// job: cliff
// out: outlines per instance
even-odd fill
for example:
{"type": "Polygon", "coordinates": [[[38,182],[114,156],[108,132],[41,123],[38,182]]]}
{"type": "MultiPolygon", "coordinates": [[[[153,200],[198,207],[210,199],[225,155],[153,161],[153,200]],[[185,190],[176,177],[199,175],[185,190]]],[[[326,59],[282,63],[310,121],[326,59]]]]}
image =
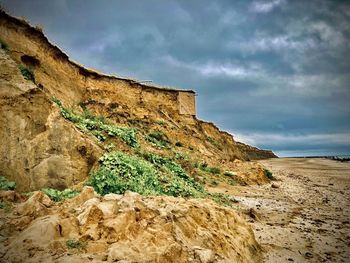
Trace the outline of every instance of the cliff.
{"type": "Polygon", "coordinates": [[[246,160],[276,157],[271,151],[265,151],[236,142],[230,134],[220,131],[214,124],[201,121],[195,117],[194,102],[194,92],[190,90],[179,90],[142,84],[134,80],[105,75],[83,67],[73,62],[57,47],[51,44],[40,30],[32,27],[26,22],[1,12],[0,17],[1,40],[8,46],[8,50],[1,49],[1,91],[0,104],[1,108],[0,119],[1,123],[0,136],[5,139],[0,148],[0,168],[2,175],[16,181],[20,189],[39,189],[44,186],[63,188],[78,182],[87,176],[103,151],[100,145],[60,116],[59,110],[51,100],[54,96],[67,108],[81,110],[81,107],[96,115],[100,115],[124,127],[137,128],[139,136],[144,138],[149,132],[158,132],[163,134],[174,148],[189,155],[193,159],[212,166],[220,166],[224,170],[232,170],[233,160],[246,160]],[[35,76],[34,83],[24,79],[18,69],[18,64],[27,69],[35,76]]]}

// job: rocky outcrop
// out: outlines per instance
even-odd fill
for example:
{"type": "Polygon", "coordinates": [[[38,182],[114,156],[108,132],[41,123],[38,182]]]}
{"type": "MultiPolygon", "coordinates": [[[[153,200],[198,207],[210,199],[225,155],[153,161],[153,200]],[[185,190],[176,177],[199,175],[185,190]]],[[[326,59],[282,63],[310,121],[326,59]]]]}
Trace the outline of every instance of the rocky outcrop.
{"type": "MultiPolygon", "coordinates": [[[[80,196],[65,202],[58,207],[47,202],[46,198],[37,192],[34,197],[28,200],[29,207],[41,207],[46,212],[44,216],[29,214],[27,210],[14,208],[17,214],[29,217],[26,223],[17,221],[9,222],[14,230],[5,241],[1,251],[3,260],[7,262],[39,262],[43,260],[47,262],[83,262],[87,260],[95,262],[176,262],[208,263],[213,262],[261,262],[261,249],[255,240],[252,230],[248,225],[233,209],[221,207],[209,200],[190,200],[168,197],[143,197],[135,193],[129,192],[124,195],[109,194],[103,197],[96,196],[90,188],[84,188],[80,196]],[[73,240],[80,245],[75,249],[69,248],[68,240],[73,240]],[[23,230],[16,235],[18,227],[23,230]]],[[[25,202],[21,207],[28,207],[25,202]]],[[[11,216],[6,216],[9,221],[11,216]]]]}

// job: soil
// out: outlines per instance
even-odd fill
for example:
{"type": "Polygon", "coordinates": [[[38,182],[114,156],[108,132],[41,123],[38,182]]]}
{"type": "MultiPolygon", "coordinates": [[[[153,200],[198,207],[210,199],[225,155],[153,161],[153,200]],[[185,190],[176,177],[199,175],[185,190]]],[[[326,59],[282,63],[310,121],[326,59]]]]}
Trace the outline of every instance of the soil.
{"type": "Polygon", "coordinates": [[[265,249],[264,262],[350,262],[350,163],[343,163],[331,160],[318,158],[281,158],[258,161],[271,171],[277,180],[263,186],[237,186],[229,188],[222,186],[220,190],[233,194],[240,201],[239,208],[245,211],[258,241],[265,249]]]}

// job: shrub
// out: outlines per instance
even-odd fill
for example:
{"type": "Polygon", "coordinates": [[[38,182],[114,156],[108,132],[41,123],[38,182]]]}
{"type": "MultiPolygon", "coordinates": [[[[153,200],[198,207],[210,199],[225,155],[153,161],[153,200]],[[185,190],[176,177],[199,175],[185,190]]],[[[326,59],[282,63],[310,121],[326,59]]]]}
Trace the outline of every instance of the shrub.
{"type": "Polygon", "coordinates": [[[79,249],[77,250],[85,249],[87,244],[86,243],[86,242],[79,241],[79,240],[70,239],[66,241],[66,244],[67,248],[72,249],[79,249]]]}
{"type": "Polygon", "coordinates": [[[16,187],[16,183],[11,181],[7,180],[8,179],[2,176],[0,176],[0,190],[14,190],[16,187]]]}
{"type": "Polygon", "coordinates": [[[136,136],[136,130],[132,128],[120,127],[114,124],[108,123],[104,116],[95,116],[86,109],[84,111],[81,115],[74,113],[73,111],[66,108],[62,105],[61,101],[54,97],[52,99],[57,105],[60,109],[63,117],[73,122],[78,128],[84,132],[88,132],[95,136],[98,140],[103,142],[107,139],[106,135],[119,138],[132,147],[138,147],[138,142],[136,136]]]}
{"type": "Polygon", "coordinates": [[[273,176],[272,172],[267,169],[264,169],[265,176],[270,180],[275,180],[277,179],[273,176]]]}
{"type": "Polygon", "coordinates": [[[34,73],[32,71],[22,64],[20,64],[19,67],[19,69],[21,73],[26,80],[29,80],[35,83],[34,73]]]}
{"type": "Polygon", "coordinates": [[[61,200],[72,198],[78,195],[79,193],[79,191],[70,189],[66,189],[62,191],[57,190],[52,188],[46,188],[42,189],[42,193],[43,192],[50,197],[50,199],[56,202],[63,201],[61,200]]]}
{"type": "Polygon", "coordinates": [[[219,168],[215,167],[210,167],[206,165],[202,164],[201,163],[200,168],[201,170],[209,173],[216,174],[220,174],[221,172],[221,170],[219,168]]]}
{"type": "Polygon", "coordinates": [[[7,43],[0,39],[0,48],[6,51],[10,50],[9,49],[9,47],[7,43]]]}
{"type": "Polygon", "coordinates": [[[153,146],[155,146],[159,148],[168,148],[169,143],[170,143],[167,137],[163,132],[159,131],[155,131],[155,132],[150,133],[145,136],[146,141],[150,142],[153,146]]]}

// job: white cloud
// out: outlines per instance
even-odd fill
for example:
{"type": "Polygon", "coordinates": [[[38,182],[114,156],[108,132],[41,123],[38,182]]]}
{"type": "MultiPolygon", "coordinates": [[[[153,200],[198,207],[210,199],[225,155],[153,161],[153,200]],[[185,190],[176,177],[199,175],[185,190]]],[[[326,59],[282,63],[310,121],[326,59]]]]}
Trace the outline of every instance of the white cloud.
{"type": "Polygon", "coordinates": [[[190,63],[186,63],[177,59],[172,56],[168,55],[160,59],[164,62],[173,66],[185,68],[196,72],[206,77],[223,76],[234,78],[250,78],[256,76],[258,72],[262,71],[262,67],[256,63],[251,63],[247,65],[240,65],[232,63],[221,63],[217,62],[197,63],[196,62],[190,63]]]}
{"type": "Polygon", "coordinates": [[[318,45],[312,38],[308,38],[301,40],[297,40],[293,39],[287,35],[282,35],[278,36],[258,36],[254,39],[243,43],[232,42],[227,45],[228,49],[238,49],[242,51],[247,52],[254,53],[258,51],[273,51],[290,50],[294,49],[299,51],[314,48],[318,45]]]}
{"type": "Polygon", "coordinates": [[[275,8],[286,2],[285,0],[275,0],[273,1],[255,1],[251,4],[250,9],[252,12],[261,13],[268,13],[272,11],[275,8]]]}

